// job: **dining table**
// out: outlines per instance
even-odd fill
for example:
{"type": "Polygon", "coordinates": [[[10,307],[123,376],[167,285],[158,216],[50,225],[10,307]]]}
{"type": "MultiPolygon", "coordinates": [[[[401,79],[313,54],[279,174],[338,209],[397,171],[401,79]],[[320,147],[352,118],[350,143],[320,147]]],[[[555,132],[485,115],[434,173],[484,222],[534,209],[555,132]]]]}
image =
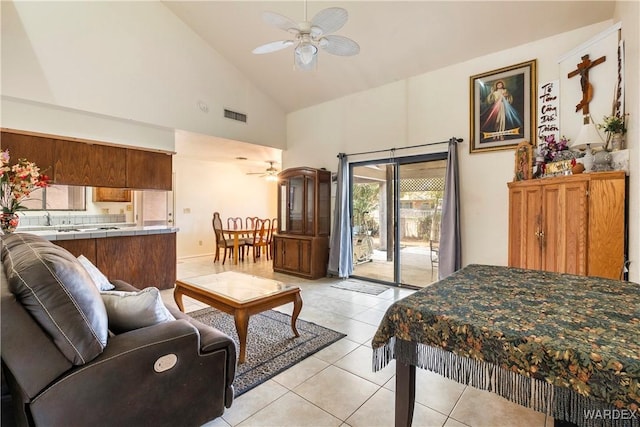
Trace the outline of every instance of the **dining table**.
{"type": "Polygon", "coordinates": [[[234,246],[233,244],[234,252],[233,250],[234,258],[234,264],[238,264],[239,259],[240,241],[241,237],[252,237],[254,233],[254,229],[222,229],[222,232],[226,234],[231,238],[233,238],[234,246]]]}
{"type": "Polygon", "coordinates": [[[429,370],[463,384],[495,393],[511,401],[552,416],[557,422],[566,421],[581,426],[640,426],[640,285],[632,282],[499,266],[468,265],[447,277],[392,304],[382,319],[372,342],[374,372],[382,369],[394,358],[396,367],[395,426],[411,426],[414,408],[416,367],[429,370]]]}

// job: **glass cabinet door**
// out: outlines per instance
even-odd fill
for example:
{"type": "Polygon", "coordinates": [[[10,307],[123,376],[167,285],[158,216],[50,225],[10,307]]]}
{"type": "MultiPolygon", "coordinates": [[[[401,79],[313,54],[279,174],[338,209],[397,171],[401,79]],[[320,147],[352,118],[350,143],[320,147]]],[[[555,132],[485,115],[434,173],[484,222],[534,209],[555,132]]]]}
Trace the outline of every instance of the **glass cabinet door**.
{"type": "Polygon", "coordinates": [[[281,181],[279,185],[278,204],[279,213],[278,214],[279,218],[278,223],[278,233],[285,233],[288,229],[288,222],[287,218],[288,208],[288,200],[287,195],[288,181],[281,181]]]}
{"type": "Polygon", "coordinates": [[[330,176],[329,179],[320,180],[318,187],[318,205],[318,235],[330,235],[330,209],[331,197],[330,176]]]}
{"type": "Polygon", "coordinates": [[[287,203],[288,207],[287,226],[287,232],[292,233],[304,233],[304,222],[305,218],[304,213],[304,177],[300,176],[301,177],[293,177],[289,179],[288,194],[287,203]]]}
{"type": "Polygon", "coordinates": [[[315,179],[311,177],[305,177],[306,184],[306,188],[305,225],[304,233],[308,235],[315,235],[314,223],[315,211],[315,179]]]}

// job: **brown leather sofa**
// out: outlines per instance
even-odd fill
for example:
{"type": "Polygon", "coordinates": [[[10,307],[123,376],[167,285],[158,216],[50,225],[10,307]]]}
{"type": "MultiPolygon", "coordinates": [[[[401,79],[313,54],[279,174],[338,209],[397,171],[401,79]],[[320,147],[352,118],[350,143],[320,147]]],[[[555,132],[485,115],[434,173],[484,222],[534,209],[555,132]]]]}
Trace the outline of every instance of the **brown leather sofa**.
{"type": "MultiPolygon", "coordinates": [[[[39,237],[24,233],[0,236],[2,268],[1,275],[1,352],[3,373],[10,390],[17,425],[68,426],[198,426],[221,415],[233,402],[233,385],[236,363],[236,350],[233,341],[222,332],[198,322],[171,307],[167,307],[176,319],[114,335],[108,328],[108,318],[100,293],[89,275],[69,252],[39,237]]],[[[115,289],[133,291],[137,290],[124,282],[114,281],[115,289]]]]}

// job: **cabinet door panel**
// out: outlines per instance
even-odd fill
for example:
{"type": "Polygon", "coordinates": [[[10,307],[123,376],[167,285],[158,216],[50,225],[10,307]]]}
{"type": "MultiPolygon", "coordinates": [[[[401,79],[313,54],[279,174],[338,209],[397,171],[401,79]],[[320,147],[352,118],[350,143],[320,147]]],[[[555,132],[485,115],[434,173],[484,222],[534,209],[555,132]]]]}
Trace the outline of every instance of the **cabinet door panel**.
{"type": "Polygon", "coordinates": [[[323,179],[321,177],[318,186],[318,205],[317,207],[318,235],[323,236],[328,236],[330,233],[330,209],[328,208],[331,204],[331,198],[330,175],[323,179]]]}
{"type": "Polygon", "coordinates": [[[304,226],[304,234],[312,236],[316,234],[315,225],[316,210],[315,201],[315,179],[311,177],[305,177],[305,192],[306,196],[305,209],[306,214],[304,226]]]}
{"type": "Polygon", "coordinates": [[[311,241],[305,240],[301,240],[299,243],[299,258],[298,267],[300,272],[306,274],[311,274],[311,258],[312,260],[311,251],[311,241]]]}
{"type": "Polygon", "coordinates": [[[171,190],[172,186],[172,157],[167,154],[138,150],[126,149],[126,187],[138,189],[148,189],[171,190]]]}
{"type": "Polygon", "coordinates": [[[283,268],[288,270],[295,271],[299,271],[300,267],[300,241],[295,239],[283,239],[282,243],[284,248],[283,259],[283,268]]]}
{"type": "Polygon", "coordinates": [[[284,240],[276,236],[275,236],[273,240],[274,248],[273,260],[274,264],[274,268],[279,269],[284,268],[284,240]]]}
{"type": "Polygon", "coordinates": [[[93,202],[132,202],[132,194],[131,190],[115,188],[97,187],[93,187],[93,202]]]}
{"type": "Polygon", "coordinates": [[[586,196],[587,186],[587,181],[572,182],[554,185],[545,185],[543,193],[544,243],[542,269],[549,271],[582,275],[586,275],[586,262],[587,258],[586,245],[587,221],[587,200],[586,196]]]}
{"type": "Polygon", "coordinates": [[[542,257],[541,270],[556,272],[562,271],[560,266],[564,263],[557,258],[563,254],[561,247],[564,246],[564,236],[562,232],[562,221],[566,210],[564,206],[559,205],[564,202],[561,193],[561,187],[558,185],[548,185],[543,188],[542,195],[543,199],[542,204],[542,211],[543,225],[542,230],[544,234],[542,238],[542,257]]]}
{"type": "Polygon", "coordinates": [[[587,191],[588,183],[584,181],[565,185],[565,190],[564,194],[566,210],[564,216],[563,231],[564,237],[563,258],[564,264],[559,271],[572,274],[583,275],[587,275],[587,252],[588,208],[587,191]]]}
{"type": "Polygon", "coordinates": [[[304,229],[304,177],[300,176],[301,177],[294,177],[289,180],[287,205],[288,213],[288,221],[286,229],[288,233],[297,234],[302,234],[304,229]]]}
{"type": "Polygon", "coordinates": [[[57,184],[78,185],[89,185],[103,187],[125,187],[125,149],[117,147],[60,140],[55,140],[55,172],[54,179],[57,184]]]}
{"type": "Polygon", "coordinates": [[[533,269],[539,269],[541,264],[541,243],[538,237],[542,229],[541,216],[541,188],[538,186],[522,186],[510,189],[509,240],[509,266],[514,267],[533,269]]]}
{"type": "Polygon", "coordinates": [[[592,179],[590,187],[589,208],[590,206],[588,248],[589,256],[588,275],[616,279],[622,279],[622,274],[624,259],[625,213],[625,180],[623,176],[617,179],[600,180],[592,179]]]}
{"type": "Polygon", "coordinates": [[[35,163],[46,176],[53,177],[54,153],[54,139],[36,136],[1,132],[1,150],[3,151],[8,149],[12,166],[18,159],[23,158],[35,163]]]}

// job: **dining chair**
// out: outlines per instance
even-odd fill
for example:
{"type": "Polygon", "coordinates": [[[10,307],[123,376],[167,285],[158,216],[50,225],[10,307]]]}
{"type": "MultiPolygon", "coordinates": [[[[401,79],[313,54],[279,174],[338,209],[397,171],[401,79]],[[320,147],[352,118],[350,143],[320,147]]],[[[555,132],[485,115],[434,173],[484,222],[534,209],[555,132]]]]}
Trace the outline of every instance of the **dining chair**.
{"type": "Polygon", "coordinates": [[[262,248],[262,252],[266,255],[268,261],[270,258],[271,254],[269,250],[269,247],[273,230],[272,227],[272,220],[270,219],[264,219],[264,225],[266,237],[265,238],[265,244],[262,248]]]}
{"type": "Polygon", "coordinates": [[[255,263],[257,259],[260,255],[260,252],[262,248],[267,246],[267,235],[268,231],[267,226],[267,222],[271,223],[269,220],[265,220],[256,218],[254,222],[254,230],[253,237],[248,244],[253,250],[253,259],[255,263]]]}
{"type": "Polygon", "coordinates": [[[229,217],[227,220],[227,228],[236,230],[237,229],[241,229],[243,225],[243,221],[241,217],[229,217]]]}
{"type": "MultiPolygon", "coordinates": [[[[253,232],[255,228],[255,223],[258,218],[259,217],[253,216],[247,216],[245,219],[245,230],[250,230],[253,232]]],[[[252,245],[253,238],[253,234],[251,233],[246,233],[248,234],[244,235],[245,239],[244,248],[246,248],[248,254],[249,249],[252,245]]]]}
{"type": "MultiPolygon", "coordinates": [[[[241,217],[229,217],[227,220],[227,229],[232,230],[237,230],[243,228],[243,221],[241,217]]],[[[244,258],[245,248],[248,241],[249,235],[244,233],[239,236],[239,252],[244,258]]],[[[234,239],[233,233],[228,236],[230,240],[234,239]]]]}
{"type": "MultiPolygon", "coordinates": [[[[214,263],[220,259],[220,249],[224,249],[224,253],[222,263],[224,265],[227,256],[227,252],[229,249],[233,255],[233,242],[228,241],[225,237],[223,231],[222,221],[218,212],[213,212],[212,224],[214,231],[215,239],[216,251],[214,259],[214,263]]],[[[243,254],[243,252],[239,252],[239,255],[243,254]]]]}

